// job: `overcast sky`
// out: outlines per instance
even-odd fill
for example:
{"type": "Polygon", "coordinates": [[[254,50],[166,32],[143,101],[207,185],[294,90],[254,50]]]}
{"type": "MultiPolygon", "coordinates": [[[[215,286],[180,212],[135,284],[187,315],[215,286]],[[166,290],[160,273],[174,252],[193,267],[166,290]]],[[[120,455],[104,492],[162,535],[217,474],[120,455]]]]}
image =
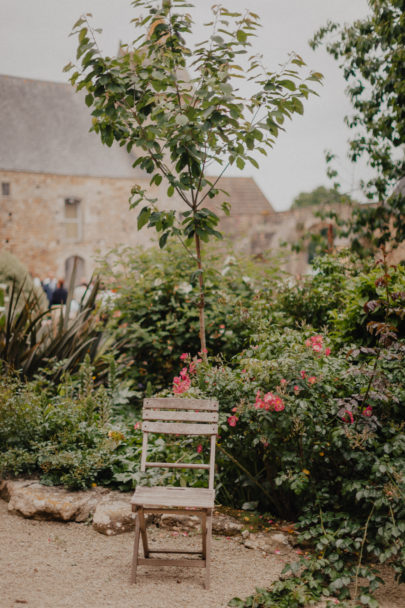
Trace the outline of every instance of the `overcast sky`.
{"type": "MultiPolygon", "coordinates": [[[[337,64],[322,48],[313,53],[307,44],[313,33],[329,19],[348,23],[367,14],[367,0],[224,0],[220,3],[237,11],[247,8],[260,15],[262,26],[254,43],[254,51],[263,54],[263,62],[270,69],[274,69],[285,60],[290,51],[295,51],[301,55],[311,69],[322,72],[325,77],[324,86],[319,88],[319,98],[313,97],[306,103],[304,117],[295,116],[266,159],[259,154],[260,169],[248,168],[243,173],[235,169],[227,175],[252,175],[277,211],[287,209],[298,192],[311,190],[319,185],[330,185],[325,173],[324,150],[331,149],[341,157],[343,190],[351,192],[361,200],[358,185],[360,179],[368,175],[365,167],[351,165],[345,159],[347,152],[346,142],[350,133],[343,124],[344,115],[351,113],[351,106],[344,94],[345,84],[337,64]]],[[[0,0],[0,74],[55,81],[67,81],[67,76],[62,71],[63,66],[74,57],[76,40],[68,37],[73,24],[83,12],[92,12],[94,26],[103,28],[101,43],[103,50],[110,55],[116,52],[120,41],[131,42],[134,31],[130,21],[135,15],[129,0],[0,0]]],[[[194,0],[195,9],[192,13],[195,21],[196,41],[205,39],[201,24],[209,20],[212,0],[194,0]]]]}

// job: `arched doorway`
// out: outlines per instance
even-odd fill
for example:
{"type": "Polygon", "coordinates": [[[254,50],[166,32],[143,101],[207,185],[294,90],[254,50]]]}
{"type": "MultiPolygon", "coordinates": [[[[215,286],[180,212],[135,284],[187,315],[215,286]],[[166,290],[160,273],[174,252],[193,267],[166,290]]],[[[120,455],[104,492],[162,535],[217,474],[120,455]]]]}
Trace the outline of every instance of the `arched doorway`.
{"type": "Polygon", "coordinates": [[[80,256],[76,255],[72,255],[65,260],[65,276],[66,286],[69,287],[72,276],[74,274],[74,284],[75,286],[79,285],[82,279],[85,274],[85,260],[80,256]]]}

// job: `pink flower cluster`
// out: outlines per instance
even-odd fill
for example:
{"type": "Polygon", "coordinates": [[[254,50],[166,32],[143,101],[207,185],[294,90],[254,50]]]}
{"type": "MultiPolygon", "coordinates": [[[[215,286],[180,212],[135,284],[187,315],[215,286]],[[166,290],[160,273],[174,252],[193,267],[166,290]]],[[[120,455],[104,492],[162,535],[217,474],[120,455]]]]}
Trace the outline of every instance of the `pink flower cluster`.
{"type": "MultiPolygon", "coordinates": [[[[321,335],[315,335],[306,340],[305,344],[307,347],[311,347],[314,352],[321,353],[323,350],[323,336],[321,335]]],[[[331,352],[331,350],[328,346],[324,351],[325,356],[329,356],[331,352]]]]}
{"type": "Polygon", "coordinates": [[[175,377],[173,380],[173,390],[174,394],[180,394],[186,392],[190,388],[191,384],[191,380],[190,375],[194,375],[197,370],[197,365],[202,362],[202,359],[195,358],[191,361],[191,355],[188,353],[183,353],[180,357],[180,361],[185,361],[189,363],[188,368],[187,366],[182,369],[179,376],[175,377]]]}
{"type": "MultiPolygon", "coordinates": [[[[316,376],[308,376],[307,378],[307,373],[305,370],[301,370],[300,373],[301,378],[303,379],[307,379],[307,382],[310,384],[314,384],[318,381],[317,380],[316,376]]],[[[300,389],[298,386],[294,386],[294,391],[299,391],[300,389]]]]}
{"type": "Polygon", "coordinates": [[[271,410],[278,412],[283,411],[285,408],[283,400],[279,396],[269,392],[262,396],[261,390],[257,390],[255,405],[256,409],[264,409],[267,411],[271,410]]]}
{"type": "Polygon", "coordinates": [[[186,392],[190,388],[191,384],[191,380],[188,374],[188,368],[184,367],[181,371],[179,376],[173,379],[173,394],[180,394],[186,392]]]}

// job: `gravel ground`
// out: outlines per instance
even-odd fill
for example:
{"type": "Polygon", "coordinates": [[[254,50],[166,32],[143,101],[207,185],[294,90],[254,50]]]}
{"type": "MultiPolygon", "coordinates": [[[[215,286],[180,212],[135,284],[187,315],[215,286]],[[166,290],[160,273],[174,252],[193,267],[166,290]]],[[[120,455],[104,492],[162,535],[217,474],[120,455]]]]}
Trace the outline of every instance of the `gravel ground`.
{"type": "MultiPolygon", "coordinates": [[[[261,552],[245,548],[237,540],[218,537],[213,538],[211,588],[208,592],[202,587],[203,571],[192,569],[139,567],[138,584],[130,586],[129,579],[133,534],[108,537],[95,532],[91,527],[83,524],[31,520],[7,514],[7,503],[0,501],[0,608],[16,608],[23,606],[34,608],[217,608],[225,607],[233,596],[245,597],[253,593],[256,587],[265,587],[278,577],[289,556],[278,555],[263,556],[261,552]]],[[[183,534],[151,528],[150,535],[157,543],[188,548],[199,547],[200,536],[184,538],[183,534]]],[[[398,587],[393,585],[390,575],[386,570],[387,586],[380,592],[381,608],[405,608],[405,585],[398,587]]]]}
{"type": "MultiPolygon", "coordinates": [[[[13,608],[25,605],[31,608],[192,608],[218,608],[226,606],[233,596],[245,597],[253,592],[256,586],[264,587],[278,577],[287,558],[279,555],[263,556],[260,552],[247,549],[235,540],[214,536],[212,549],[211,572],[211,589],[207,592],[203,587],[203,570],[168,567],[162,569],[139,567],[137,585],[129,585],[129,578],[133,539],[133,533],[109,537],[100,534],[84,524],[29,520],[8,514],[6,503],[0,500],[0,608],[13,608]]],[[[186,538],[181,534],[152,528],[150,533],[157,543],[178,547],[199,548],[200,536],[186,538]]]]}

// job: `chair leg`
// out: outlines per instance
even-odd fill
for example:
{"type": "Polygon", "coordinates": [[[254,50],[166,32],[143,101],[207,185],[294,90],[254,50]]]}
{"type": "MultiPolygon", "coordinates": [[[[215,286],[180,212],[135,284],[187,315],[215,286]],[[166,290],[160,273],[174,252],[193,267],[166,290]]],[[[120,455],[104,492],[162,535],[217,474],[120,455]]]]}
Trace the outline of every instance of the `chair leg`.
{"type": "Polygon", "coordinates": [[[136,513],[135,532],[135,537],[134,542],[133,555],[131,575],[131,582],[132,584],[136,583],[137,566],[138,558],[139,545],[140,533],[140,520],[139,513],[138,509],[136,513]]]}
{"type": "Polygon", "coordinates": [[[140,532],[142,539],[142,543],[143,547],[144,557],[147,558],[149,557],[149,551],[148,542],[147,538],[146,525],[143,508],[140,508],[138,512],[140,524],[140,532]]]}
{"type": "Polygon", "coordinates": [[[206,521],[207,523],[207,514],[208,513],[204,512],[201,515],[201,523],[202,545],[202,556],[204,560],[206,560],[207,552],[207,544],[206,542],[207,538],[206,533],[207,535],[206,521]]]}
{"type": "Polygon", "coordinates": [[[207,591],[210,587],[210,563],[211,551],[212,529],[212,511],[210,510],[207,514],[206,537],[206,555],[205,560],[206,558],[205,579],[204,586],[207,591]]]}

